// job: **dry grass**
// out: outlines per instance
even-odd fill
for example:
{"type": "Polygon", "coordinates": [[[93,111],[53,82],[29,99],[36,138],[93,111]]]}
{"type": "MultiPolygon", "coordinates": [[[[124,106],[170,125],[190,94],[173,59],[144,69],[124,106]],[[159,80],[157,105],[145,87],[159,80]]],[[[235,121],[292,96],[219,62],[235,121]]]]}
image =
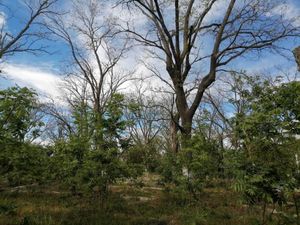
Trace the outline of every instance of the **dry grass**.
{"type": "MultiPolygon", "coordinates": [[[[250,208],[240,201],[241,197],[222,185],[217,185],[214,187],[205,188],[198,202],[192,201],[187,201],[177,194],[170,192],[165,192],[163,188],[157,185],[158,176],[149,174],[146,174],[142,179],[144,187],[137,187],[128,182],[118,184],[111,187],[111,195],[104,205],[100,205],[100,200],[95,198],[86,196],[82,197],[74,197],[58,189],[56,191],[51,188],[34,192],[29,191],[20,193],[6,192],[0,193],[0,225],[107,225],[168,225],[245,225],[256,225],[260,224],[261,216],[261,211],[258,206],[250,208]]],[[[287,224],[292,225],[293,222],[275,216],[267,224],[287,224]]]]}

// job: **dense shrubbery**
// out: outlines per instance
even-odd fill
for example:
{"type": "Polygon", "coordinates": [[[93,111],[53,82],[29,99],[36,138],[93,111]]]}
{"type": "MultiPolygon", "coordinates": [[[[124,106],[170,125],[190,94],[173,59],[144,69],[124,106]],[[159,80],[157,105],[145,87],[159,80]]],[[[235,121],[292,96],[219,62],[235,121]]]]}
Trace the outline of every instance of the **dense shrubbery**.
{"type": "Polygon", "coordinates": [[[8,181],[10,185],[19,185],[30,184],[38,182],[44,182],[47,177],[47,167],[48,161],[47,150],[42,146],[31,143],[34,140],[39,136],[43,123],[41,119],[42,117],[39,112],[39,104],[37,98],[37,94],[33,91],[26,88],[14,87],[0,91],[0,162],[0,171],[1,177],[4,181],[8,181]]]}
{"type": "MultiPolygon", "coordinates": [[[[47,146],[38,144],[32,141],[40,136],[44,123],[51,116],[46,114],[46,120],[34,92],[25,88],[11,88],[0,92],[1,100],[0,104],[1,146],[0,160],[1,164],[1,180],[12,186],[31,184],[56,183],[65,185],[75,195],[86,193],[90,193],[98,195],[104,200],[108,195],[110,185],[122,180],[129,179],[136,181],[145,171],[159,173],[161,178],[158,184],[163,185],[170,196],[175,196],[174,201],[180,205],[189,203],[201,199],[201,194],[204,189],[213,185],[213,181],[223,180],[233,185],[235,191],[241,192],[245,202],[251,205],[262,205],[263,221],[266,217],[266,206],[270,204],[282,206],[291,198],[294,189],[299,188],[299,162],[296,157],[300,155],[299,142],[295,137],[299,134],[299,82],[284,84],[272,85],[267,82],[261,83],[248,78],[247,89],[242,90],[245,101],[243,113],[238,113],[228,120],[231,124],[231,130],[225,135],[227,144],[220,142],[220,136],[212,135],[211,127],[204,122],[199,122],[190,141],[185,143],[177,153],[167,148],[162,135],[154,136],[149,143],[136,142],[130,137],[130,133],[127,128],[133,125],[134,120],[127,120],[123,113],[127,106],[124,101],[124,95],[115,94],[107,104],[106,109],[101,116],[86,104],[73,105],[71,121],[72,132],[61,135],[54,139],[52,144],[47,146]]],[[[205,119],[209,118],[210,112],[206,110],[205,119]]]]}
{"type": "Polygon", "coordinates": [[[236,160],[237,164],[234,169],[236,174],[235,178],[236,180],[235,189],[243,193],[245,200],[250,204],[262,204],[263,208],[263,224],[265,221],[267,203],[278,204],[281,206],[287,202],[288,196],[291,196],[295,188],[299,188],[299,165],[297,161],[297,155],[299,155],[299,149],[298,142],[295,135],[299,133],[299,114],[298,110],[300,87],[298,82],[294,82],[287,84],[280,84],[277,86],[272,86],[267,81],[262,84],[255,84],[247,97],[249,112],[238,119],[238,125],[237,129],[240,130],[240,149],[244,152],[236,160]]]}
{"type": "Polygon", "coordinates": [[[207,184],[208,180],[219,177],[219,155],[221,154],[220,150],[215,142],[210,142],[206,140],[200,133],[196,133],[192,138],[187,147],[183,149],[177,154],[173,152],[169,152],[165,154],[162,160],[161,170],[162,180],[165,184],[173,184],[176,186],[170,187],[177,191],[179,190],[183,191],[187,195],[192,194],[193,198],[197,199],[203,187],[207,184]]]}

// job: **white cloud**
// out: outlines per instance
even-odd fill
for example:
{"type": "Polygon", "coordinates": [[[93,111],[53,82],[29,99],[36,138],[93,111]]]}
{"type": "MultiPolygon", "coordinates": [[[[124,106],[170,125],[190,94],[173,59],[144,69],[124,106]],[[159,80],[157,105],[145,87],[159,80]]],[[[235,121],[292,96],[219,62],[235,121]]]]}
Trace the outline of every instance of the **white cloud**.
{"type": "Polygon", "coordinates": [[[0,12],[0,27],[3,27],[6,23],[6,16],[4,12],[0,12]]]}
{"type": "Polygon", "coordinates": [[[286,2],[288,3],[283,3],[277,6],[271,11],[270,16],[274,15],[281,16],[282,16],[284,20],[291,21],[294,26],[299,27],[300,25],[300,7],[297,7],[295,3],[291,2],[286,2]]]}
{"type": "Polygon", "coordinates": [[[3,65],[3,74],[9,79],[21,86],[26,86],[35,89],[39,93],[47,97],[58,98],[61,94],[58,88],[58,84],[62,78],[51,72],[47,71],[40,68],[19,64],[10,64],[8,63],[3,65]]]}
{"type": "Polygon", "coordinates": [[[212,8],[208,13],[205,18],[205,22],[208,23],[210,23],[223,17],[224,16],[229,4],[229,0],[225,0],[221,1],[217,1],[216,4],[215,2],[212,8]]]}

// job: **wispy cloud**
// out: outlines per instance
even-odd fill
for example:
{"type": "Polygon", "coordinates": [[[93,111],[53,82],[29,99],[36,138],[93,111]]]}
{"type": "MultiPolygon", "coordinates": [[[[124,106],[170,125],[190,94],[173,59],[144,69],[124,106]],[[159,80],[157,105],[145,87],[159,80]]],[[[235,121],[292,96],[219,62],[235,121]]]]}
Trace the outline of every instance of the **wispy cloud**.
{"type": "Polygon", "coordinates": [[[6,16],[4,12],[0,12],[0,27],[3,27],[6,23],[6,16]]]}
{"type": "Polygon", "coordinates": [[[277,6],[272,10],[270,15],[277,15],[282,16],[284,20],[291,21],[294,26],[299,27],[300,27],[300,7],[297,6],[294,2],[288,1],[288,2],[280,4],[277,6]]]}
{"type": "Polygon", "coordinates": [[[58,88],[58,85],[62,78],[52,72],[46,71],[41,68],[20,64],[4,64],[2,73],[10,80],[18,85],[22,86],[26,86],[34,89],[42,95],[42,96],[55,98],[60,97],[61,93],[58,88]]]}

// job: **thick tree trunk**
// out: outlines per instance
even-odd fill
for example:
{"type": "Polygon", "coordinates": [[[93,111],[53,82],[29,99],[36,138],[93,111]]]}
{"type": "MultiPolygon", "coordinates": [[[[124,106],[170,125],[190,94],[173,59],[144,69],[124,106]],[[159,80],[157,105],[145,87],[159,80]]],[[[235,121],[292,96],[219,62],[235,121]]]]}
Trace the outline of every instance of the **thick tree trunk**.
{"type": "Polygon", "coordinates": [[[170,122],[170,141],[171,149],[173,153],[178,153],[179,149],[178,130],[179,131],[178,125],[179,123],[179,114],[178,114],[174,116],[174,117],[170,122]]]}
{"type": "Polygon", "coordinates": [[[181,130],[182,136],[182,147],[185,148],[189,146],[189,143],[192,136],[192,124],[193,116],[187,115],[185,115],[181,118],[182,122],[182,132],[181,130]]]}
{"type": "Polygon", "coordinates": [[[176,93],[176,106],[178,111],[179,117],[181,120],[181,129],[180,129],[182,137],[182,147],[187,147],[188,143],[191,138],[192,126],[192,121],[194,114],[190,113],[186,94],[184,90],[182,82],[180,78],[182,75],[178,72],[174,74],[176,75],[174,76],[178,78],[173,79],[173,83],[175,87],[176,93]]]}

